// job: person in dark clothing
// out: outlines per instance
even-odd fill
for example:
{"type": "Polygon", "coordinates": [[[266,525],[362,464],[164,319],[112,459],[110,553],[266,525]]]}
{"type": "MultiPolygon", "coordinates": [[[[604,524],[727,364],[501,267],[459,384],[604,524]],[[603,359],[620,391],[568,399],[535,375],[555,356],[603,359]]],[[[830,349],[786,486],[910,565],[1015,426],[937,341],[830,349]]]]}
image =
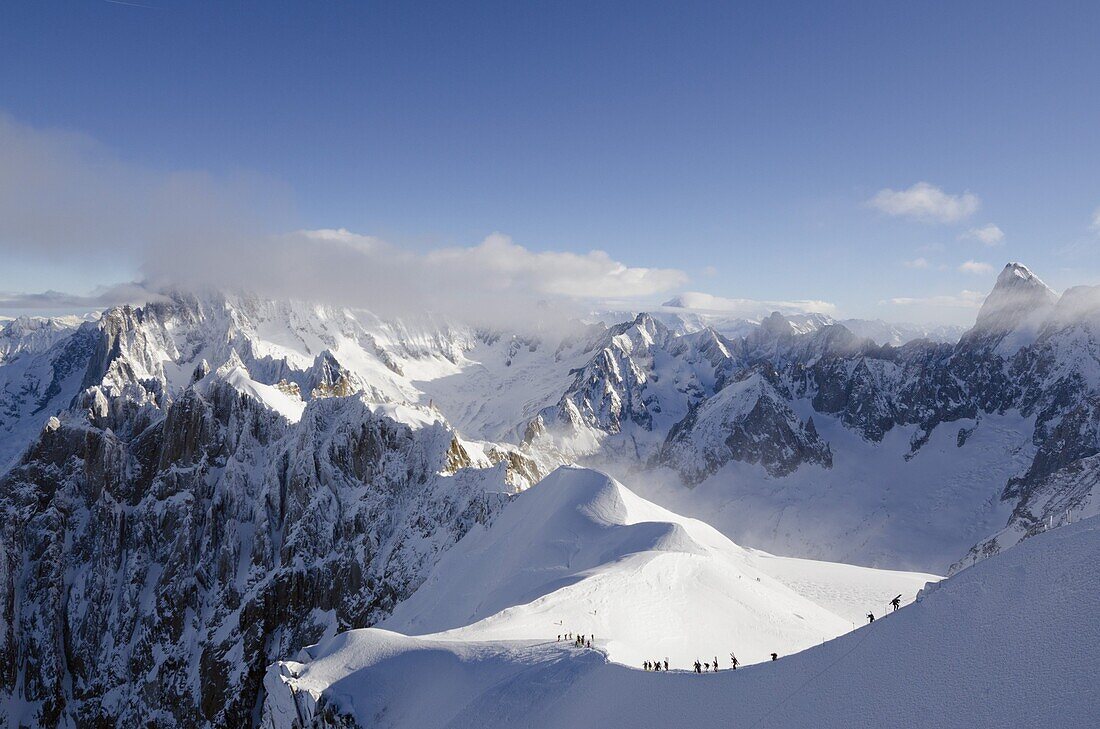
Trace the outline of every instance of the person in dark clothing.
{"type": "Polygon", "coordinates": [[[732,670],[736,670],[736,669],[739,664],[739,662],[734,653],[731,652],[730,655],[732,670]]]}
{"type": "Polygon", "coordinates": [[[650,662],[648,661],[644,661],[643,664],[643,670],[648,671],[650,670],[650,662]]]}
{"type": "Polygon", "coordinates": [[[869,612],[867,615],[869,622],[869,624],[874,622],[875,618],[872,612],[869,612]]]}
{"type": "Polygon", "coordinates": [[[777,654],[778,653],[773,652],[772,654],[771,652],[771,659],[772,661],[776,661],[778,657],[777,654]]]}
{"type": "Polygon", "coordinates": [[[715,657],[713,663],[713,668],[714,672],[718,672],[719,668],[718,667],[718,661],[717,657],[715,657]]]}
{"type": "Polygon", "coordinates": [[[894,611],[898,610],[900,606],[901,595],[897,595],[891,602],[894,611]]]}
{"type": "Polygon", "coordinates": [[[667,656],[664,660],[663,667],[665,671],[668,671],[668,661],[667,656]]]}
{"type": "Polygon", "coordinates": [[[701,673],[701,665],[700,663],[697,659],[694,663],[694,671],[697,673],[701,673]]]}

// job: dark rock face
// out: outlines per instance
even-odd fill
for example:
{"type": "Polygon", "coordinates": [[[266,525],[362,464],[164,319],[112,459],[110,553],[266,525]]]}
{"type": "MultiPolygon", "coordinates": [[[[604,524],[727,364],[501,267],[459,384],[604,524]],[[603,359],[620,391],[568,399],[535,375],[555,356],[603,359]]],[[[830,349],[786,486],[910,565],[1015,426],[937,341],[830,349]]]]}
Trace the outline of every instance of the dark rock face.
{"type": "Polygon", "coordinates": [[[50,420],[20,459],[0,480],[0,655],[0,691],[29,703],[23,720],[47,727],[73,721],[77,726],[250,726],[257,715],[265,666],[337,630],[372,625],[415,589],[441,553],[475,525],[487,523],[507,501],[506,466],[535,467],[502,453],[499,468],[474,463],[452,431],[439,421],[415,427],[392,419],[358,395],[316,397],[294,423],[206,370],[172,401],[162,380],[150,375],[156,362],[134,351],[150,347],[147,312],[122,308],[106,315],[92,344],[82,331],[65,350],[86,367],[82,383],[94,382],[75,399],[72,410],[50,420]]]}
{"type": "Polygon", "coordinates": [[[729,384],[717,394],[694,408],[685,419],[672,428],[657,460],[679,471],[688,485],[702,481],[730,461],[759,464],[773,477],[787,475],[805,463],[814,463],[829,469],[833,463],[829,445],[821,440],[811,419],[804,424],[790,408],[774,377],[765,372],[753,371],[739,381],[729,384]]]}

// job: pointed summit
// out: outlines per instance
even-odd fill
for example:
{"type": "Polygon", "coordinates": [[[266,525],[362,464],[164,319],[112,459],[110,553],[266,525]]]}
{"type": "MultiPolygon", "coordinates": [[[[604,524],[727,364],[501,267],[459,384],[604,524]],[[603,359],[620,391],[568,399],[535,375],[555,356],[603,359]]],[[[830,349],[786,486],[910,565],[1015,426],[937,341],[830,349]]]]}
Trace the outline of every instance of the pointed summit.
{"type": "Polygon", "coordinates": [[[980,328],[1006,331],[1012,328],[1023,319],[1035,314],[1037,310],[1048,310],[1057,300],[1057,295],[1037,276],[1022,264],[1013,262],[1006,265],[998,277],[996,284],[979,311],[976,326],[980,328]]]}
{"type": "Polygon", "coordinates": [[[1013,262],[1006,265],[998,277],[995,286],[984,302],[978,314],[973,333],[1003,339],[1010,333],[1014,334],[1006,344],[1006,350],[1001,354],[1009,354],[1030,341],[1052,311],[1058,297],[1042,280],[1022,264],[1013,262]]]}
{"type": "Polygon", "coordinates": [[[247,368],[234,347],[230,353],[230,355],[226,362],[216,369],[215,376],[220,379],[225,379],[235,370],[241,370],[246,377],[249,376],[247,368]]]}
{"type": "Polygon", "coordinates": [[[795,333],[794,327],[791,321],[777,311],[773,311],[770,315],[762,320],[759,327],[764,331],[774,335],[787,335],[795,333]]]}

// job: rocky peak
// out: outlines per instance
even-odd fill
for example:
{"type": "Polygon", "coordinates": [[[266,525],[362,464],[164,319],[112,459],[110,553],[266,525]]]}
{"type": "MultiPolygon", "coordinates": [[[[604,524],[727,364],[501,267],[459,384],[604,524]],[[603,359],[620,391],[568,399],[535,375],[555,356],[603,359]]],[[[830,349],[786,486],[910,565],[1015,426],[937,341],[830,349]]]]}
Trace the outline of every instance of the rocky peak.
{"type": "Polygon", "coordinates": [[[232,349],[228,360],[218,368],[215,374],[219,379],[223,379],[229,375],[233,371],[238,369],[243,370],[246,375],[248,371],[247,368],[237,352],[236,349],[232,349]]]}
{"type": "Polygon", "coordinates": [[[778,311],[773,311],[769,316],[762,320],[760,326],[761,330],[774,336],[788,335],[793,334],[795,330],[791,322],[778,311]]]}
{"type": "Polygon", "coordinates": [[[1057,300],[1056,294],[1037,276],[1020,263],[1008,263],[998,277],[995,286],[984,302],[978,314],[975,329],[986,331],[1010,331],[1026,319],[1034,317],[1038,313],[1047,313],[1057,300]]]}
{"type": "Polygon", "coordinates": [[[655,343],[660,344],[668,340],[671,335],[671,330],[665,325],[648,313],[642,311],[633,321],[624,322],[609,329],[608,334],[612,340],[621,335],[625,335],[637,345],[649,346],[655,343]]]}

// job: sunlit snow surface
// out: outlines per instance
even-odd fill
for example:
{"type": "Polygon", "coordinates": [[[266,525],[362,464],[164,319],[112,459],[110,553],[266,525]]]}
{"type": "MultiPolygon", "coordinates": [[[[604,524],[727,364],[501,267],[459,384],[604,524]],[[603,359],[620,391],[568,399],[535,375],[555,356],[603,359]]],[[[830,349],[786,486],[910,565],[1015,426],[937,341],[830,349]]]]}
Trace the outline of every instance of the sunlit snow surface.
{"type": "Polygon", "coordinates": [[[789,727],[920,726],[925,727],[1094,726],[1100,707],[1095,678],[1100,668],[1100,629],[1093,604],[1100,587],[1100,521],[1094,518],[1035,538],[949,578],[916,603],[843,637],[781,660],[729,671],[727,654],[718,655],[724,671],[702,677],[688,672],[649,673],[608,661],[603,646],[589,651],[535,637],[525,641],[477,641],[438,636],[414,638],[379,629],[350,631],[310,650],[314,658],[279,664],[269,671],[266,717],[274,727],[286,727],[299,713],[308,718],[320,703],[372,727],[532,727],[574,729],[581,727],[789,727]]]}
{"type": "MultiPolygon", "coordinates": [[[[288,676],[300,696],[320,695],[349,679],[343,674],[393,687],[422,680],[445,683],[441,691],[478,692],[487,675],[508,677],[524,662],[535,672],[559,664],[566,673],[608,661],[639,667],[644,660],[669,660],[672,668],[685,669],[696,659],[728,666],[732,650],[744,666],[768,660],[771,652],[788,655],[841,635],[862,622],[868,609],[878,611],[897,593],[908,603],[933,575],[887,571],[778,557],[738,546],[704,523],[679,516],[640,498],[615,480],[589,469],[562,468],[517,498],[488,529],[472,532],[445,555],[423,586],[377,629],[354,631],[307,650],[298,658],[273,669],[269,682],[288,676]],[[565,633],[596,635],[592,652],[573,649],[565,633]],[[371,667],[386,664],[404,678],[380,678],[371,667]]],[[[426,726],[423,715],[406,725],[426,726]]]]}

